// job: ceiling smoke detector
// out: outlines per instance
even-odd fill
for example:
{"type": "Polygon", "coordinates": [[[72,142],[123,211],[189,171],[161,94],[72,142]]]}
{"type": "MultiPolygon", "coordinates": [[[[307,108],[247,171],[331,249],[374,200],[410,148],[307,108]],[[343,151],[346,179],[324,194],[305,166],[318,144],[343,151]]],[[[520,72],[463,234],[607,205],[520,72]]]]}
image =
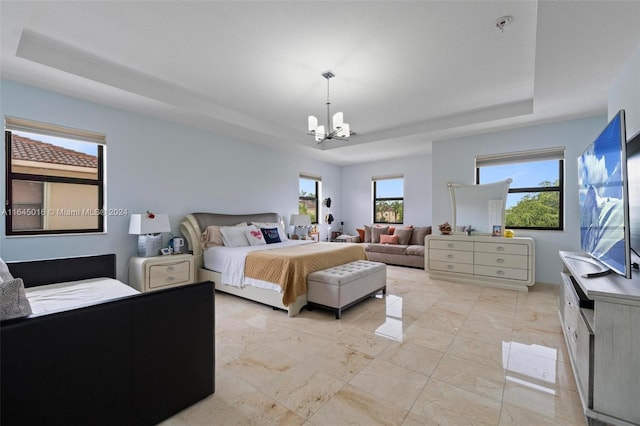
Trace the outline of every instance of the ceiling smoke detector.
{"type": "Polygon", "coordinates": [[[505,27],[513,20],[513,17],[509,15],[505,15],[497,19],[494,23],[494,27],[501,32],[503,32],[505,27]]]}

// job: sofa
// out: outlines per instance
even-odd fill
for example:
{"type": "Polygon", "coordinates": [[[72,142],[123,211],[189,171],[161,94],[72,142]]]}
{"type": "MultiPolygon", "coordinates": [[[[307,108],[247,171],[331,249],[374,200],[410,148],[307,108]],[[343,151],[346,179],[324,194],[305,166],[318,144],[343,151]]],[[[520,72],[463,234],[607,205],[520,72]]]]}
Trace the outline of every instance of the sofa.
{"type": "Polygon", "coordinates": [[[424,269],[425,263],[425,237],[432,232],[432,226],[422,226],[420,227],[408,226],[365,225],[364,228],[357,229],[361,240],[365,246],[365,250],[368,257],[368,260],[393,265],[406,266],[420,268],[424,269]]]}

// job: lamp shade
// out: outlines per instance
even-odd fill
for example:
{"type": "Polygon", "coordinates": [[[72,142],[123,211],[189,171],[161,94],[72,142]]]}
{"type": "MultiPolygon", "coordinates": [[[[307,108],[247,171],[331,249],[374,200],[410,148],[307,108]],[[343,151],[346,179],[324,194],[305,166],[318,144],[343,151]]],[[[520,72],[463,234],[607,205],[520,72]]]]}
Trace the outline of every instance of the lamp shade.
{"type": "Polygon", "coordinates": [[[309,215],[293,214],[291,215],[290,224],[292,226],[311,226],[311,220],[309,215]]]}
{"type": "Polygon", "coordinates": [[[130,219],[129,234],[140,235],[167,232],[171,232],[171,229],[168,216],[167,214],[155,214],[153,218],[151,218],[146,214],[132,214],[130,219]]]}

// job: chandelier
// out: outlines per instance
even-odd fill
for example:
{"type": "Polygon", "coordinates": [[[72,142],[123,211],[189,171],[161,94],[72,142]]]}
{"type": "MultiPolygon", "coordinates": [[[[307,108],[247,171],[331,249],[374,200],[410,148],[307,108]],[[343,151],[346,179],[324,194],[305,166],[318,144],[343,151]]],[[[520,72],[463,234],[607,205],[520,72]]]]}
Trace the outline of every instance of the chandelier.
{"type": "Polygon", "coordinates": [[[315,116],[311,115],[308,118],[308,125],[309,135],[315,136],[315,141],[319,144],[327,140],[339,140],[348,141],[351,133],[349,124],[344,122],[343,116],[343,112],[338,112],[331,117],[330,109],[329,90],[329,82],[331,78],[335,76],[331,71],[327,71],[321,74],[327,81],[327,125],[318,125],[318,120],[315,116]]]}

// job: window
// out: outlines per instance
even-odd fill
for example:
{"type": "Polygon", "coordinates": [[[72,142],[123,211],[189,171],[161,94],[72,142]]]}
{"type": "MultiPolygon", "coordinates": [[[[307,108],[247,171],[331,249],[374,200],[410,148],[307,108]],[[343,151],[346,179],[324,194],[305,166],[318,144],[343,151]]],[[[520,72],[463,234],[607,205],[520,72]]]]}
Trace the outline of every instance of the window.
{"type": "Polygon", "coordinates": [[[384,178],[373,178],[373,211],[374,223],[379,223],[402,224],[404,219],[403,177],[388,177],[384,178]]]}
{"type": "Polygon", "coordinates": [[[105,136],[101,134],[6,116],[5,121],[6,175],[6,198],[5,203],[6,235],[36,235],[99,232],[104,232],[104,162],[105,136]]]}
{"type": "Polygon", "coordinates": [[[564,147],[532,151],[477,157],[476,162],[476,183],[489,183],[509,178],[513,179],[509,191],[506,204],[505,219],[505,227],[513,229],[563,230],[564,165],[564,147]]]}
{"type": "Polygon", "coordinates": [[[311,219],[311,223],[316,224],[318,223],[319,203],[318,204],[319,190],[321,179],[315,177],[300,175],[299,182],[299,214],[309,215],[311,219]]]}

